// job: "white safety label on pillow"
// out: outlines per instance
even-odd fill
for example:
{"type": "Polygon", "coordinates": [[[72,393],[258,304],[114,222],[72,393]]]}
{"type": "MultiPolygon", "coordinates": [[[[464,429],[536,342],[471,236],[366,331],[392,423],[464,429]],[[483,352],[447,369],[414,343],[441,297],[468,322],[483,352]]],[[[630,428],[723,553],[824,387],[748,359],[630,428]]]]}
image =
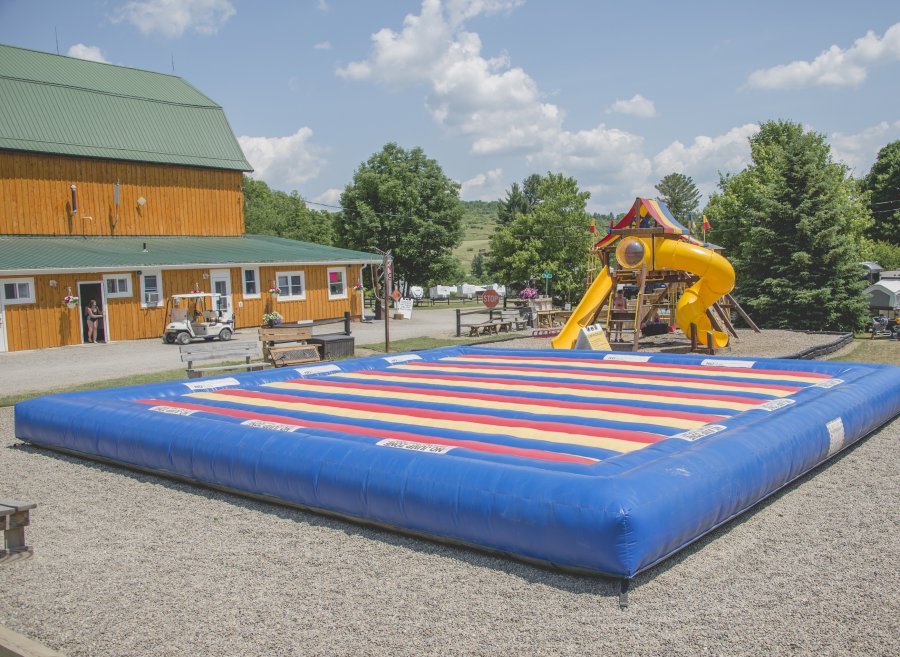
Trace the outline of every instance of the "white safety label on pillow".
{"type": "Polygon", "coordinates": [[[384,357],[384,360],[389,363],[394,364],[401,363],[414,360],[422,360],[421,356],[413,354],[406,354],[404,355],[392,356],[384,357]]]}
{"type": "Polygon", "coordinates": [[[830,378],[832,379],[827,379],[815,384],[815,387],[826,388],[832,388],[843,383],[844,381],[838,378],[830,378]]]}
{"type": "Polygon", "coordinates": [[[706,359],[703,359],[700,364],[703,366],[722,367],[745,368],[751,368],[755,365],[755,361],[741,360],[706,359]]]}
{"type": "Polygon", "coordinates": [[[257,428],[288,432],[292,432],[296,431],[300,428],[299,426],[255,419],[252,419],[241,422],[242,425],[257,428]]]}
{"type": "Polygon", "coordinates": [[[671,436],[671,437],[692,442],[697,440],[719,432],[725,430],[727,427],[723,425],[707,425],[700,428],[681,433],[671,436]]]}
{"type": "Polygon", "coordinates": [[[184,382],[184,385],[193,390],[204,390],[224,387],[229,386],[238,386],[239,384],[238,380],[232,377],[225,377],[227,378],[214,379],[205,381],[191,382],[184,382]]]}
{"type": "Polygon", "coordinates": [[[602,360],[607,361],[637,362],[648,362],[652,358],[649,356],[643,356],[627,354],[608,354],[604,356],[602,360]]]}
{"type": "Polygon", "coordinates": [[[148,410],[164,413],[184,416],[188,416],[198,412],[197,410],[171,406],[156,405],[158,406],[149,407],[151,408],[148,410]]]}
{"type": "Polygon", "coordinates": [[[295,371],[304,376],[308,375],[342,371],[339,366],[333,365],[322,365],[320,366],[312,366],[295,368],[295,371]]]}
{"type": "Polygon", "coordinates": [[[845,435],[844,426],[841,418],[839,417],[825,424],[829,434],[829,449],[827,454],[828,458],[838,451],[843,448],[845,441],[845,435]]]}
{"type": "Polygon", "coordinates": [[[422,452],[437,454],[445,454],[454,449],[456,447],[444,445],[439,445],[409,441],[394,439],[384,439],[375,444],[382,446],[400,449],[422,452]]]}
{"type": "Polygon", "coordinates": [[[795,400],[784,398],[769,401],[755,408],[757,409],[771,412],[791,405],[795,403],[795,400]]]}

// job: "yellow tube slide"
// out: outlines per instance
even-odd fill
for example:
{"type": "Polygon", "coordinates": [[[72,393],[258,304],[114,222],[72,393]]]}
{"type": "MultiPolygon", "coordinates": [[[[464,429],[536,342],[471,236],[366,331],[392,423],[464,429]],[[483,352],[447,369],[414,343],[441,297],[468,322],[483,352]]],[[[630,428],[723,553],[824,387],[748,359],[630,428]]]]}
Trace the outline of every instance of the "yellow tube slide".
{"type": "Polygon", "coordinates": [[[690,335],[690,324],[696,324],[698,333],[698,343],[707,346],[707,332],[712,332],[714,346],[719,349],[728,345],[728,335],[720,331],[714,331],[705,311],[714,303],[734,288],[735,273],[728,260],[711,250],[692,243],[673,239],[628,237],[617,248],[617,258],[625,267],[633,269],[645,264],[650,268],[686,271],[699,277],[698,281],[684,292],[676,307],[676,323],[686,335],[690,335]],[[635,242],[639,243],[643,248],[637,246],[635,242]]]}
{"type": "Polygon", "coordinates": [[[581,328],[588,325],[596,311],[610,293],[612,285],[612,280],[609,274],[608,267],[605,266],[597,276],[561,331],[551,342],[552,347],[556,349],[573,349],[577,341],[581,328]]]}

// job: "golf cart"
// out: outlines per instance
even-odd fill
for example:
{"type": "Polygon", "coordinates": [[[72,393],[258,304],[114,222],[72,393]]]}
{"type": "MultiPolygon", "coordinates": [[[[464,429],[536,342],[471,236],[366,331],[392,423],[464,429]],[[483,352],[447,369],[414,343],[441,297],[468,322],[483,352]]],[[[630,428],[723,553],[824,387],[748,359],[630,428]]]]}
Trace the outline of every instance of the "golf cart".
{"type": "Polygon", "coordinates": [[[196,339],[211,340],[217,337],[223,341],[231,340],[234,330],[233,314],[229,311],[219,309],[221,295],[216,293],[191,293],[173,295],[166,301],[166,324],[163,337],[164,342],[170,344],[176,343],[185,345],[196,339]]]}

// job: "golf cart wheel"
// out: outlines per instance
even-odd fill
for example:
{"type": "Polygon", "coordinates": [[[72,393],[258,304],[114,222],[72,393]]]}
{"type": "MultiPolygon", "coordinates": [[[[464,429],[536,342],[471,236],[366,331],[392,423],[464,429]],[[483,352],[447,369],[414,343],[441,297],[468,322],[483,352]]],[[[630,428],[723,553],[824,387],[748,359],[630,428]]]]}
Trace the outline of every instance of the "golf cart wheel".
{"type": "Polygon", "coordinates": [[[175,341],[180,345],[188,345],[191,341],[190,335],[186,332],[181,332],[176,335],[175,341]]]}
{"type": "Polygon", "coordinates": [[[166,333],[164,336],[163,341],[168,344],[174,344],[176,338],[175,334],[171,333],[166,333]]]}
{"type": "Polygon", "coordinates": [[[232,337],[232,331],[228,328],[223,328],[219,334],[219,339],[222,341],[229,341],[232,337]]]}

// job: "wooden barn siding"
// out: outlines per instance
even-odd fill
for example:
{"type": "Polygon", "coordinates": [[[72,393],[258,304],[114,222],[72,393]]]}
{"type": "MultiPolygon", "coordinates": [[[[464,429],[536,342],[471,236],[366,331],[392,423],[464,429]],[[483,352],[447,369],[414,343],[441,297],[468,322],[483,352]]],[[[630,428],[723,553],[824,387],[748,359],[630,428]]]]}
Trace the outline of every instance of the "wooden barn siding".
{"type": "MultiPolygon", "coordinates": [[[[80,273],[33,276],[36,302],[32,304],[12,304],[5,307],[8,350],[15,351],[81,344],[81,307],[67,309],[62,300],[70,287],[75,295],[78,291],[78,282],[103,281],[103,274],[80,273]],[[48,284],[51,279],[58,282],[54,289],[48,284]]],[[[275,301],[266,292],[276,272],[286,268],[260,267],[262,294],[260,299],[242,299],[242,268],[231,268],[232,297],[235,308],[235,324],[237,328],[255,327],[262,323],[262,314],[269,309],[277,310],[289,322],[304,319],[327,319],[341,317],[346,310],[356,317],[360,315],[358,295],[352,290],[359,272],[359,266],[348,266],[348,299],[328,301],[326,266],[291,267],[306,272],[307,296],[306,301],[275,301]]],[[[161,337],[165,319],[165,307],[148,309],[140,307],[140,283],[135,271],[124,271],[114,275],[131,277],[132,297],[107,299],[101,303],[108,320],[109,340],[123,340],[161,337]]],[[[197,285],[201,291],[210,292],[210,281],[202,277],[209,269],[163,270],[163,292],[165,296],[189,292],[197,285]]],[[[341,329],[335,324],[335,333],[341,329]]]]}
{"type": "Polygon", "coordinates": [[[0,150],[0,198],[5,200],[0,206],[0,234],[69,235],[174,235],[234,236],[244,233],[242,173],[237,171],[34,154],[0,150]],[[114,184],[117,178],[120,182],[120,200],[117,224],[115,219],[114,184]],[[71,215],[71,184],[77,185],[78,214],[71,215]],[[147,200],[142,208],[136,203],[140,196],[147,200]],[[88,215],[94,220],[83,220],[88,215]]]}

